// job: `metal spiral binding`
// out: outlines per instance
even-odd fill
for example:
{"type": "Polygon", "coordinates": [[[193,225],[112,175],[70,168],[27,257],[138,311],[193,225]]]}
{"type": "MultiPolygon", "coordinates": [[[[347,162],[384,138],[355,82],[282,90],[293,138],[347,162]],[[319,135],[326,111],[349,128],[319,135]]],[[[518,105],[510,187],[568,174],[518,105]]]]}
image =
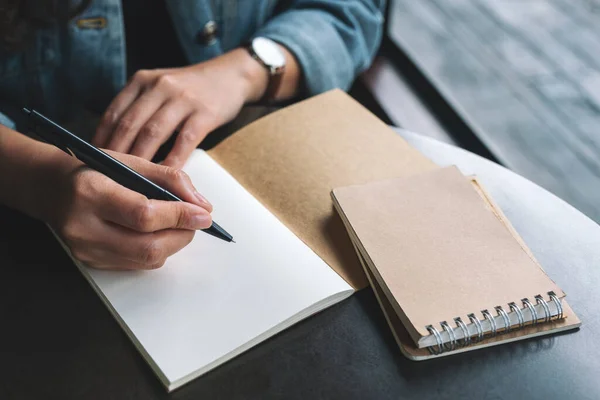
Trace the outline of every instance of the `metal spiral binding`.
{"type": "Polygon", "coordinates": [[[478,332],[478,335],[476,341],[477,342],[482,340],[484,336],[484,334],[482,326],[479,320],[479,319],[476,318],[474,314],[468,314],[469,319],[474,323],[478,332]]]}
{"type": "MultiPolygon", "coordinates": [[[[526,325],[523,311],[526,310],[530,312],[532,317],[528,322],[533,326],[537,324],[540,318],[532,302],[527,297],[520,300],[523,306],[521,309],[515,302],[508,303],[509,308],[509,313],[502,306],[493,307],[499,317],[501,317],[503,322],[503,326],[497,324],[493,315],[487,309],[479,311],[484,319],[478,319],[474,313],[468,314],[469,322],[475,326],[477,333],[474,335],[469,334],[469,330],[466,323],[459,317],[453,319],[456,327],[451,327],[447,321],[441,321],[440,325],[442,332],[446,332],[450,338],[449,342],[443,343],[441,332],[432,325],[427,325],[426,328],[436,339],[436,345],[428,347],[429,351],[434,355],[438,355],[446,351],[452,351],[462,347],[465,347],[483,340],[484,336],[493,337],[499,334],[508,333],[514,330],[518,330],[523,329],[526,325]],[[518,327],[511,327],[510,318],[508,314],[514,312],[518,321],[518,327]],[[481,322],[486,320],[490,323],[490,331],[485,335],[481,322]],[[455,332],[458,328],[461,330],[463,339],[458,339],[455,332]]],[[[534,297],[536,304],[540,305],[544,311],[543,322],[548,322],[552,320],[549,303],[539,294],[534,297]]],[[[553,291],[547,293],[551,302],[555,304],[558,313],[553,317],[561,320],[564,316],[561,301],[553,291]]]]}
{"type": "Polygon", "coordinates": [[[456,337],[452,328],[448,325],[446,321],[442,321],[440,324],[445,331],[448,332],[450,339],[449,345],[447,344],[446,343],[444,347],[450,351],[454,350],[456,348],[457,340],[456,342],[456,337]]]}
{"type": "Polygon", "coordinates": [[[507,313],[506,312],[502,307],[498,306],[496,306],[495,309],[499,315],[501,315],[503,319],[504,323],[504,331],[505,333],[510,331],[511,327],[510,326],[510,320],[507,313]]]}
{"type": "Polygon", "coordinates": [[[537,304],[541,304],[543,307],[545,316],[544,318],[544,322],[549,322],[551,317],[549,307],[547,303],[542,297],[541,295],[540,295],[535,296],[535,297],[537,304]]]}
{"type": "Polygon", "coordinates": [[[512,301],[509,305],[510,310],[516,313],[519,323],[519,329],[522,329],[525,325],[524,321],[524,317],[520,308],[513,302],[512,301]]]}
{"type": "Polygon", "coordinates": [[[430,352],[432,352],[432,354],[439,354],[443,353],[443,345],[440,333],[431,325],[427,325],[426,329],[435,336],[437,343],[438,349],[434,351],[433,347],[429,347],[430,352]]]}
{"type": "Polygon", "coordinates": [[[548,293],[551,299],[555,304],[559,312],[557,316],[557,319],[562,319],[564,316],[563,312],[563,308],[560,300],[553,291],[548,292],[548,293]]]}
{"type": "Polygon", "coordinates": [[[481,311],[481,312],[485,319],[487,319],[490,323],[490,333],[492,337],[496,336],[497,332],[496,322],[487,309],[486,309],[481,311]]]}
{"type": "Polygon", "coordinates": [[[534,307],[532,303],[526,298],[525,298],[521,300],[524,305],[528,308],[532,315],[532,325],[536,325],[538,321],[538,317],[537,312],[534,307]]]}
{"type": "Polygon", "coordinates": [[[460,317],[458,317],[454,319],[454,320],[458,326],[462,329],[463,335],[463,346],[467,346],[469,345],[471,341],[471,337],[469,334],[467,326],[465,324],[460,317]]]}

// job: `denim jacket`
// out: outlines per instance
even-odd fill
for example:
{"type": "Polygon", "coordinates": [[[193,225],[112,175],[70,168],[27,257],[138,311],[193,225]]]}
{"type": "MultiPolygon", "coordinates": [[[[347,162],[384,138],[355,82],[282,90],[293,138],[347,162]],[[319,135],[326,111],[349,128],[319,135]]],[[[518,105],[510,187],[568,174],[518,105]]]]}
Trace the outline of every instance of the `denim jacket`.
{"type": "MultiPolygon", "coordinates": [[[[313,95],[336,87],[347,89],[355,77],[370,64],[381,39],[384,0],[281,0],[286,3],[282,11],[274,14],[279,0],[167,0],[167,6],[184,53],[190,63],[200,63],[235,48],[258,36],[268,37],[284,45],[295,55],[303,70],[305,95],[313,95]],[[217,28],[215,37],[209,37],[215,24],[217,28]]],[[[90,7],[67,24],[52,26],[36,32],[34,42],[20,53],[10,53],[0,50],[0,123],[11,126],[23,106],[33,107],[60,121],[65,121],[83,111],[101,113],[126,82],[126,65],[121,0],[94,0],[90,7]]]]}

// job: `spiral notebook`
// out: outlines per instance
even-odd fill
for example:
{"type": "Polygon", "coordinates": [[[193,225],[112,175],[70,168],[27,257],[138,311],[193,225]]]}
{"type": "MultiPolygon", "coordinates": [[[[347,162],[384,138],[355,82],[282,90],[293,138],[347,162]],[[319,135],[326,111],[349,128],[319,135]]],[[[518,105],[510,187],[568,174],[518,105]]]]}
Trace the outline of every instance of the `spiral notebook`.
{"type": "Polygon", "coordinates": [[[335,206],[347,229],[392,329],[405,355],[417,360],[523,339],[578,327],[580,322],[566,302],[564,291],[548,277],[506,218],[476,180],[465,178],[455,166],[406,178],[389,180],[335,189],[332,194],[335,206]]]}

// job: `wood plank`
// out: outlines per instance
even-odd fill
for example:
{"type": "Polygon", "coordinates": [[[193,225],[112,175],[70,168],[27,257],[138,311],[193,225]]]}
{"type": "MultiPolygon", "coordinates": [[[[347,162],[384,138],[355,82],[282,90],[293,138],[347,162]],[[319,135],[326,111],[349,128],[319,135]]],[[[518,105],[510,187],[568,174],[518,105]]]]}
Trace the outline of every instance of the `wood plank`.
{"type": "Polygon", "coordinates": [[[443,142],[455,145],[457,144],[436,119],[431,112],[401,75],[395,69],[393,65],[387,58],[377,57],[370,68],[360,77],[392,121],[393,125],[404,129],[422,134],[443,142]]]}
{"type": "MultiPolygon", "coordinates": [[[[600,35],[596,44],[589,43],[597,33],[579,14],[565,12],[563,7],[548,1],[530,2],[503,0],[486,1],[466,0],[416,2],[411,0],[396,0],[391,3],[389,35],[424,72],[500,161],[514,170],[553,192],[600,222],[600,70],[582,50],[595,51],[595,46],[600,46],[600,35]],[[581,32],[569,36],[569,30],[576,30],[577,25],[583,26],[581,32]],[[582,37],[579,48],[574,49],[573,42],[582,37]]],[[[569,1],[570,7],[589,5],[589,0],[569,1]]]]}
{"type": "MultiPolygon", "coordinates": [[[[563,126],[558,138],[563,139],[573,135],[573,140],[564,140],[566,146],[575,146],[574,152],[587,155],[585,162],[589,163],[596,170],[597,157],[600,152],[599,135],[592,134],[588,131],[581,132],[579,123],[580,119],[598,118],[597,111],[598,107],[590,97],[582,76],[588,76],[593,79],[600,74],[592,72],[589,68],[581,67],[560,71],[562,67],[554,62],[558,59],[565,60],[576,58],[567,45],[560,48],[561,54],[550,57],[534,48],[536,44],[529,36],[534,32],[545,32],[539,28],[540,24],[535,24],[535,28],[529,28],[524,24],[512,30],[496,21],[498,30],[495,36],[503,36],[503,41],[520,42],[521,49],[530,51],[530,55],[537,53],[537,60],[547,64],[547,71],[528,75],[523,73],[516,65],[514,60],[519,58],[517,54],[502,54],[501,59],[508,64],[508,68],[503,68],[503,72],[512,81],[517,83],[516,88],[521,96],[527,97],[529,105],[533,107],[536,114],[545,118],[551,117],[550,122],[557,126],[552,132],[563,126]],[[539,79],[553,78],[571,92],[571,96],[547,97],[542,89],[542,94],[522,89],[529,85],[535,88],[539,79]],[[575,117],[569,113],[569,109],[579,114],[575,117]]],[[[540,6],[547,3],[534,2],[526,4],[533,5],[530,18],[532,22],[542,19],[552,21],[560,20],[559,16],[548,11],[547,7],[543,8],[544,12],[540,12],[540,6]]],[[[518,14],[520,19],[527,14],[527,7],[515,7],[513,3],[509,3],[514,10],[514,14],[518,14]]],[[[470,2],[473,6],[492,5],[498,10],[498,3],[470,2]]],[[[471,29],[477,26],[464,19],[464,23],[468,24],[471,29]]],[[[548,38],[542,42],[548,44],[552,39],[548,38]]],[[[487,14],[481,13],[480,18],[485,19],[487,14]]],[[[496,51],[496,47],[491,47],[492,51],[496,51]]],[[[582,125],[585,130],[589,125],[582,125]]],[[[546,23],[549,29],[552,24],[546,23]]],[[[505,14],[508,7],[503,8],[505,14]]],[[[448,4],[444,8],[449,9],[448,4]]],[[[559,50],[558,46],[553,50],[559,50]]]]}

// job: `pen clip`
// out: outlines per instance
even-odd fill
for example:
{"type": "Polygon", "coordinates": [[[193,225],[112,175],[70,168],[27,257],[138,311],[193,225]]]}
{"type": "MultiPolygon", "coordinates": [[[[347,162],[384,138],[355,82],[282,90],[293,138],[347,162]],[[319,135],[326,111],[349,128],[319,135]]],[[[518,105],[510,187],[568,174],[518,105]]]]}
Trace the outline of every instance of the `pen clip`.
{"type": "Polygon", "coordinates": [[[77,158],[73,151],[67,146],[60,141],[51,130],[37,124],[35,120],[29,123],[29,134],[44,142],[48,144],[53,145],[63,151],[68,155],[77,158]]]}
{"type": "Polygon", "coordinates": [[[48,134],[47,132],[43,132],[46,134],[40,135],[37,132],[37,136],[47,143],[53,145],[63,151],[68,155],[77,158],[73,151],[68,147],[55,138],[54,138],[52,134],[48,134]]]}

